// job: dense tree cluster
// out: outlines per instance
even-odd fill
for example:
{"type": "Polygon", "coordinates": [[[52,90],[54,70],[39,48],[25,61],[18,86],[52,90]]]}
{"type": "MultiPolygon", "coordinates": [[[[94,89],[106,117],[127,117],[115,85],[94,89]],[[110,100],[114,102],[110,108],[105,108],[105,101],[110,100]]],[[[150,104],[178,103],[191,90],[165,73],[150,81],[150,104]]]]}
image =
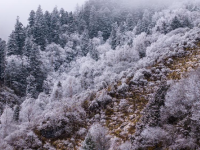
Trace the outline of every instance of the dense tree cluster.
{"type": "MultiPolygon", "coordinates": [[[[134,6],[129,7],[123,4],[121,0],[117,1],[111,0],[88,0],[84,5],[73,12],[67,12],[62,8],[59,10],[56,6],[52,12],[47,11],[43,11],[40,5],[36,11],[32,10],[29,15],[27,26],[23,26],[18,16],[14,29],[10,35],[7,43],[0,39],[0,84],[13,90],[15,94],[21,98],[20,103],[7,104],[6,100],[0,112],[0,148],[12,146],[16,149],[37,149],[41,148],[52,149],[51,140],[42,141],[38,136],[42,136],[46,139],[57,139],[67,137],[65,143],[69,148],[74,149],[73,144],[77,142],[75,138],[80,138],[82,143],[80,148],[86,150],[100,149],[107,150],[114,145],[113,141],[118,139],[111,138],[110,132],[104,127],[108,122],[105,118],[104,110],[110,109],[107,104],[114,104],[118,102],[106,92],[111,92],[111,86],[116,87],[118,93],[126,94],[128,87],[127,81],[134,80],[133,84],[142,84],[146,85],[151,79],[147,81],[141,71],[153,66],[162,60],[178,55],[183,56],[183,51],[189,47],[194,47],[198,38],[200,31],[199,26],[200,22],[199,17],[200,13],[199,9],[194,6],[198,4],[183,3],[179,6],[159,6],[155,7],[145,6],[140,7],[134,6]]],[[[145,149],[151,146],[158,146],[162,143],[165,146],[170,143],[173,149],[187,148],[191,143],[199,143],[199,122],[195,118],[199,119],[198,88],[198,84],[199,76],[195,74],[194,76],[190,76],[188,82],[183,81],[170,87],[164,82],[158,87],[153,99],[150,100],[144,112],[144,116],[142,122],[137,127],[134,141],[130,143],[130,136],[124,144],[116,146],[116,149],[145,149]],[[179,133],[172,138],[168,135],[173,132],[171,129],[179,133]],[[174,128],[168,129],[174,125],[181,125],[181,129],[174,128]],[[184,145],[184,140],[190,144],[184,145]],[[178,145],[180,142],[183,146],[182,147],[178,145]],[[195,83],[193,87],[190,83],[195,83]],[[178,93],[181,97],[175,95],[178,93]],[[190,85],[188,89],[186,85],[190,85]]],[[[126,107],[126,99],[119,98],[119,107],[126,107]]],[[[161,73],[157,73],[156,78],[161,73]]],[[[195,144],[194,148],[199,147],[195,144]]],[[[167,71],[161,68],[163,72],[167,71]]]]}
{"type": "MultiPolygon", "coordinates": [[[[52,12],[45,11],[44,13],[40,5],[36,11],[31,10],[28,20],[28,24],[25,28],[17,16],[15,27],[9,38],[7,45],[7,51],[6,53],[9,58],[7,65],[6,73],[4,75],[8,86],[16,90],[19,95],[25,96],[28,90],[26,86],[30,86],[30,80],[26,79],[31,76],[35,78],[36,94],[42,91],[43,82],[46,78],[48,71],[42,68],[44,68],[43,64],[41,60],[41,55],[49,51],[48,48],[50,44],[54,43],[59,47],[64,48],[65,52],[61,54],[66,58],[62,59],[61,60],[59,52],[54,48],[52,52],[55,56],[51,55],[52,62],[54,66],[54,70],[57,71],[64,63],[66,67],[71,65],[69,64],[78,57],[86,56],[89,53],[92,58],[97,61],[99,58],[99,53],[96,47],[100,44],[105,43],[108,39],[113,51],[119,46],[123,46],[128,41],[129,46],[131,47],[133,43],[132,38],[126,35],[127,32],[133,32],[137,35],[143,32],[150,35],[153,27],[157,24],[153,21],[152,16],[154,15],[155,11],[151,9],[145,9],[137,8],[128,10],[122,7],[119,3],[112,1],[106,1],[104,0],[98,1],[91,0],[86,2],[84,6],[78,9],[74,12],[68,12],[63,9],[58,10],[56,6],[52,12]],[[101,43],[96,43],[97,39],[101,40],[101,43]],[[58,59],[52,58],[58,56],[58,59]],[[16,60],[21,58],[20,62],[16,60]],[[21,90],[17,90],[19,87],[21,90]]],[[[162,26],[157,26],[157,31],[161,32],[165,34],[180,27],[192,27],[188,17],[180,18],[176,15],[169,23],[163,22],[162,26]]],[[[139,53],[141,58],[145,56],[145,47],[148,45],[145,42],[144,47],[140,47],[139,53]]],[[[5,66],[5,64],[1,62],[1,66],[5,66]]]]}
{"type": "Polygon", "coordinates": [[[142,123],[138,124],[138,130],[134,141],[134,145],[136,149],[145,149],[149,147],[167,147],[173,149],[195,149],[199,148],[199,120],[200,114],[198,110],[200,105],[199,98],[199,89],[200,91],[199,82],[199,76],[200,78],[199,70],[191,73],[188,78],[184,79],[183,78],[180,82],[173,84],[170,88],[166,83],[162,85],[155,95],[155,99],[151,100],[147,107],[144,111],[151,111],[149,112],[145,112],[147,115],[144,116],[142,123]]]}

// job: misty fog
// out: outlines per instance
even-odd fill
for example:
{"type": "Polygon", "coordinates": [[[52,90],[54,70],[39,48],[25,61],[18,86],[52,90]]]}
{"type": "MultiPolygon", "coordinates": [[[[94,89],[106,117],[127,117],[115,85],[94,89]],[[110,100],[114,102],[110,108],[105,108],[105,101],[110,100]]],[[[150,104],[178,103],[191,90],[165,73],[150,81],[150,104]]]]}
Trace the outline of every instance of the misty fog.
{"type": "Polygon", "coordinates": [[[47,10],[51,12],[56,5],[59,8],[57,9],[63,8],[67,10],[68,11],[74,11],[74,8],[75,10],[77,4],[81,6],[86,0],[42,0],[0,0],[0,35],[2,39],[7,40],[9,35],[14,28],[14,25],[16,21],[17,16],[21,17],[20,18],[20,20],[26,27],[28,17],[31,10],[37,10],[38,6],[41,5],[44,12],[47,10]]]}
{"type": "MultiPolygon", "coordinates": [[[[62,8],[66,9],[68,11],[73,11],[76,7],[76,5],[82,6],[86,0],[72,0],[74,1],[68,0],[41,0],[43,1],[37,0],[28,0],[30,1],[24,0],[17,0],[19,1],[13,0],[1,0],[0,3],[0,34],[2,39],[7,40],[9,35],[13,29],[13,26],[15,23],[17,16],[20,16],[20,20],[25,26],[27,23],[27,19],[31,10],[36,10],[39,5],[41,5],[43,10],[43,11],[47,10],[51,12],[56,5],[59,9],[62,8]]],[[[164,0],[166,1],[160,0],[114,0],[115,2],[118,1],[123,6],[131,8],[135,7],[148,6],[150,5],[154,7],[157,6],[169,5],[175,2],[184,1],[182,0],[164,0]]],[[[193,0],[199,2],[200,0],[193,0]]]]}

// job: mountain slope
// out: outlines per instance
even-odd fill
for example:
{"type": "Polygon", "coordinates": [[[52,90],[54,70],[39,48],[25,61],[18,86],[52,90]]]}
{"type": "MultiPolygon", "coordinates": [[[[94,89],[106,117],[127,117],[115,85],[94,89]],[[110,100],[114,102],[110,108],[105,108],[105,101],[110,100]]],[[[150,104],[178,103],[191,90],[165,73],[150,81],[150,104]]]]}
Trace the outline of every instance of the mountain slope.
{"type": "MultiPolygon", "coordinates": [[[[139,136],[142,129],[140,124],[144,124],[143,130],[148,124],[150,120],[151,122],[150,124],[157,124],[156,117],[160,113],[156,114],[152,113],[157,110],[151,110],[152,105],[161,107],[165,101],[165,96],[168,91],[169,85],[172,85],[180,80],[183,80],[189,75],[187,74],[197,69],[199,65],[199,42],[198,38],[197,38],[193,44],[193,47],[189,47],[188,45],[183,45],[183,49],[178,52],[172,54],[167,57],[166,55],[159,55],[164,58],[159,60],[156,59],[151,65],[147,64],[147,66],[143,68],[138,68],[132,74],[132,70],[125,73],[119,81],[114,83],[110,85],[106,85],[103,89],[96,92],[91,93],[84,99],[83,97],[79,98],[84,100],[81,102],[81,106],[85,109],[86,113],[80,127],[78,122],[74,123],[78,125],[78,129],[84,128],[88,129],[93,123],[98,122],[108,129],[108,134],[113,138],[114,142],[119,145],[130,139],[135,136],[139,136]],[[155,100],[154,104],[151,103],[155,100]],[[150,117],[149,115],[153,115],[150,117]],[[152,122],[153,120],[156,122],[152,122]]],[[[75,147],[80,146],[83,139],[83,137],[80,137],[75,133],[66,139],[66,133],[62,134],[65,138],[58,136],[59,140],[55,138],[52,139],[53,144],[57,149],[62,148],[67,149],[70,143],[66,144],[62,143],[66,140],[72,142],[72,150],[75,145],[75,147]],[[76,140],[73,142],[71,140],[71,138],[76,140]]],[[[77,131],[77,129],[73,129],[73,133],[77,131]]],[[[79,104],[77,103],[75,107],[78,107],[79,104]]],[[[143,62],[145,62],[144,60],[149,58],[144,58],[143,62]]],[[[42,137],[42,133],[38,135],[42,137]]],[[[193,34],[197,37],[198,31],[197,34],[193,34]]],[[[47,137],[44,141],[45,141],[49,138],[47,137]]],[[[180,43],[184,43],[182,40],[180,43]]],[[[67,122],[66,125],[70,125],[67,122]]]]}
{"type": "Polygon", "coordinates": [[[0,149],[80,149],[87,150],[102,149],[106,150],[159,149],[199,149],[200,145],[199,132],[199,110],[200,106],[199,97],[200,90],[199,86],[200,44],[200,19],[199,2],[176,2],[171,4],[158,6],[134,6],[126,10],[119,2],[100,0],[102,1],[90,0],[80,9],[73,13],[55,8],[52,13],[42,11],[39,5],[37,12],[31,11],[28,26],[24,29],[18,18],[14,29],[7,44],[6,63],[4,73],[5,87],[1,87],[0,97],[3,102],[0,129],[0,149]],[[2,95],[7,95],[8,99],[6,103],[2,95]],[[20,98],[15,96],[14,91],[20,98]],[[11,87],[13,91],[6,87],[11,87]]]}

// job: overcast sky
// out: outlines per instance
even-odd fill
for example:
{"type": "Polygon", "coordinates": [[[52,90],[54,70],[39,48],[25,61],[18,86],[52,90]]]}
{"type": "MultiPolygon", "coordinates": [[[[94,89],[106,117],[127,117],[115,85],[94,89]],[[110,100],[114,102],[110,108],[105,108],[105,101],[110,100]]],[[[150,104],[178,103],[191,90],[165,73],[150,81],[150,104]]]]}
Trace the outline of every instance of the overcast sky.
{"type": "Polygon", "coordinates": [[[86,0],[0,0],[0,38],[7,40],[7,39],[14,27],[16,20],[17,16],[21,17],[20,18],[20,21],[25,25],[27,24],[27,20],[29,16],[30,11],[33,10],[37,10],[37,8],[40,4],[44,12],[46,11],[44,10],[52,11],[55,6],[59,7],[58,8],[58,9],[63,8],[68,11],[73,11],[76,7],[77,3],[80,7],[86,0]]]}

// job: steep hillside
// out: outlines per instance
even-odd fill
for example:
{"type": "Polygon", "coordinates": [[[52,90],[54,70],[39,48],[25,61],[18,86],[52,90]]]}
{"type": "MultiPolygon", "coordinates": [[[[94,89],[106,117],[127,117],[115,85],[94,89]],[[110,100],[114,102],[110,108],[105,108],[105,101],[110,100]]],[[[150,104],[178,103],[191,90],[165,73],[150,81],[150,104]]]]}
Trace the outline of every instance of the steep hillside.
{"type": "Polygon", "coordinates": [[[40,5],[36,11],[31,11],[28,26],[24,28],[18,17],[14,30],[11,34],[7,44],[0,39],[0,81],[5,83],[0,88],[0,149],[30,149],[53,150],[57,149],[68,150],[106,150],[175,149],[200,149],[200,143],[200,120],[200,93],[200,73],[199,69],[200,61],[200,4],[198,0],[193,2],[187,1],[178,1],[156,5],[154,0],[149,6],[139,2],[135,5],[121,5],[121,1],[105,0],[88,0],[84,6],[74,12],[68,12],[63,9],[59,11],[56,7],[50,14],[47,10],[44,14],[40,5]]]}
{"type": "MultiPolygon", "coordinates": [[[[100,124],[107,129],[107,133],[113,144],[113,149],[118,149],[118,147],[125,142],[130,140],[134,143],[144,129],[148,126],[157,126],[159,121],[157,117],[159,116],[160,107],[164,106],[165,100],[165,96],[168,91],[169,87],[180,80],[184,80],[188,75],[199,67],[200,53],[199,41],[198,36],[199,32],[195,33],[196,40],[192,38],[193,44],[191,47],[182,41],[179,42],[184,44],[181,50],[168,56],[164,55],[160,55],[159,60],[155,59],[155,61],[145,67],[138,68],[133,72],[130,70],[124,73],[120,80],[109,85],[105,85],[103,89],[93,92],[89,92],[87,96],[83,97],[77,97],[77,103],[69,108],[68,107],[64,107],[71,117],[66,115],[73,120],[66,122],[63,120],[56,120],[62,124],[56,127],[51,126],[47,128],[44,121],[45,129],[35,130],[36,135],[45,143],[50,140],[50,143],[57,149],[78,149],[81,145],[84,139],[86,133],[92,125],[98,122],[100,124]],[[66,125],[71,128],[72,134],[67,133],[62,130],[66,125]],[[74,120],[72,118],[78,115],[83,120],[74,120]],[[81,113],[80,107],[84,107],[85,114],[81,113]],[[57,137],[56,132],[61,132],[57,137]]],[[[150,146],[142,145],[155,150],[156,147],[162,147],[162,144],[156,145],[157,143],[150,146]]],[[[147,58],[144,58],[143,63],[147,58]]]]}

